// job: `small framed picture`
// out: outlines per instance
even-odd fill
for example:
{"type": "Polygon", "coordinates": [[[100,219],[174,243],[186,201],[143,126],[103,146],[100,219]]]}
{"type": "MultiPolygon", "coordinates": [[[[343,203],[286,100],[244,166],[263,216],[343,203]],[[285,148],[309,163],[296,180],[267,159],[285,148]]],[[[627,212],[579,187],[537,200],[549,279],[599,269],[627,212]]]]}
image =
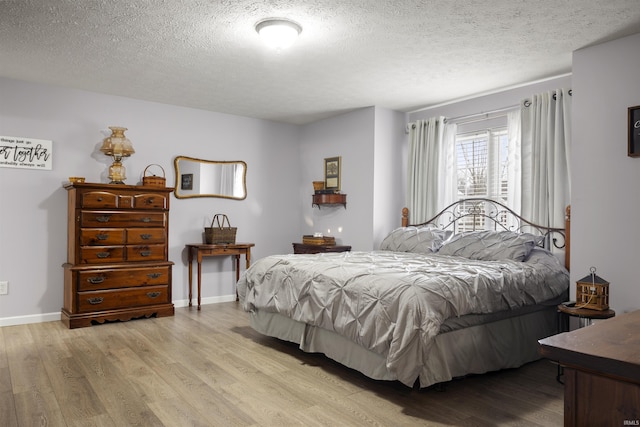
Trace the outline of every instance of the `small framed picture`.
{"type": "Polygon", "coordinates": [[[628,107],[628,156],[633,157],[640,157],[640,106],[628,107]]]}
{"type": "Polygon", "coordinates": [[[193,188],[193,174],[182,174],[181,177],[181,190],[192,190],[193,188]]]}
{"type": "Polygon", "coordinates": [[[341,182],[340,178],[341,172],[341,157],[333,157],[324,159],[325,167],[325,190],[332,190],[336,192],[340,191],[341,182]]]}

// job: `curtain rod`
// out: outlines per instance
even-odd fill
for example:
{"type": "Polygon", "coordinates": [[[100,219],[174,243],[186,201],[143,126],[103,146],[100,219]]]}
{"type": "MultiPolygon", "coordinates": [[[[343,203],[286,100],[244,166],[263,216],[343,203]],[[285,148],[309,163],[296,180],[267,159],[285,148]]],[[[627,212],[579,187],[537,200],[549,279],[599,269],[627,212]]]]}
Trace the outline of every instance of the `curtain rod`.
{"type": "MultiPolygon", "coordinates": [[[[519,108],[519,105],[514,105],[512,106],[506,107],[486,112],[475,113],[473,114],[461,116],[450,118],[446,118],[444,122],[451,122],[464,120],[475,119],[473,118],[485,119],[489,118],[489,115],[500,114],[498,113],[507,112],[519,108]]],[[[531,105],[531,101],[529,99],[525,99],[523,103],[524,107],[528,107],[531,105]]],[[[568,95],[572,97],[572,89],[568,89],[568,95]]],[[[553,99],[556,100],[556,93],[557,92],[553,91],[553,99]]]]}
{"type": "MultiPolygon", "coordinates": [[[[523,103],[523,104],[525,107],[529,107],[531,105],[531,101],[529,99],[525,99],[523,103]]],[[[555,91],[553,91],[553,100],[557,100],[557,95],[555,91]]],[[[572,89],[569,89],[568,92],[567,92],[569,96],[572,96],[572,89]]]]}
{"type": "MultiPolygon", "coordinates": [[[[492,115],[507,111],[514,110],[520,106],[518,105],[514,105],[512,106],[506,107],[490,111],[471,114],[469,115],[455,117],[451,118],[445,117],[443,122],[447,123],[455,121],[465,120],[465,123],[472,122],[475,117],[477,121],[487,119],[489,115],[492,115]]],[[[405,133],[409,133],[410,128],[415,128],[415,122],[411,122],[406,125],[405,133]]]]}
{"type": "Polygon", "coordinates": [[[445,119],[445,122],[450,122],[480,118],[485,119],[492,115],[510,111],[518,108],[520,105],[513,105],[511,106],[502,108],[486,112],[477,113],[445,119]]]}
{"type": "MultiPolygon", "coordinates": [[[[514,110],[520,107],[520,104],[510,106],[501,108],[489,111],[454,117],[452,118],[446,118],[445,116],[444,123],[451,122],[460,121],[464,120],[466,124],[467,123],[488,119],[490,115],[493,115],[514,110]]],[[[407,123],[406,133],[409,133],[409,128],[411,127],[415,128],[415,122],[407,123]]],[[[531,105],[531,101],[529,99],[524,99],[523,104],[525,107],[529,107],[531,105]]],[[[568,95],[572,97],[572,89],[568,89],[568,95]]],[[[556,93],[557,92],[553,91],[553,99],[556,100],[556,93]]]]}

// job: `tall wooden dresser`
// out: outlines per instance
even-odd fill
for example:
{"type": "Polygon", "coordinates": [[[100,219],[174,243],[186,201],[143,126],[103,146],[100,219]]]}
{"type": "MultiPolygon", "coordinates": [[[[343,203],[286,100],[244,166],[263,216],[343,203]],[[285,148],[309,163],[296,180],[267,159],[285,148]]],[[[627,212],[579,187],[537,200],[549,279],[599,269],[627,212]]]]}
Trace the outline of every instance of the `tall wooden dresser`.
{"type": "Polygon", "coordinates": [[[84,327],[107,321],[126,321],[134,318],[155,316],[170,316],[174,314],[172,299],[172,262],[168,260],[168,232],[170,195],[173,189],[144,186],[89,183],[71,183],[64,186],[68,193],[68,244],[67,261],[64,265],[64,300],[61,321],[70,328],[84,327]]]}

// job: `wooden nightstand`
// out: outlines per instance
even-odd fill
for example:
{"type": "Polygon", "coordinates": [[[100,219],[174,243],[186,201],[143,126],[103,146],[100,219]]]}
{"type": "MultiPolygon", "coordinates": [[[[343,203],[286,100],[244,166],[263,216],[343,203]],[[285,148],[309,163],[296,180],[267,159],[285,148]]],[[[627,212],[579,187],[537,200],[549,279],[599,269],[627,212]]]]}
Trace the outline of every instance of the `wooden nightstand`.
{"type": "Polygon", "coordinates": [[[336,245],[312,245],[300,243],[292,243],[294,251],[294,254],[314,254],[318,253],[341,252],[350,251],[352,246],[336,245]]]}

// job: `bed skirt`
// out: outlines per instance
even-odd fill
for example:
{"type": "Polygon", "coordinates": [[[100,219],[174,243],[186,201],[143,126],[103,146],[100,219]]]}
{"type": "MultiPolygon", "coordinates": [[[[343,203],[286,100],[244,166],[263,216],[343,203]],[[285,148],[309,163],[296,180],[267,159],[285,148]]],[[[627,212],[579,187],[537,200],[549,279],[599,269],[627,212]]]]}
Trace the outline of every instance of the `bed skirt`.
{"type": "MultiPolygon", "coordinates": [[[[462,328],[448,327],[448,331],[437,335],[418,378],[420,387],[426,387],[470,374],[480,374],[501,369],[516,368],[540,358],[538,351],[538,340],[557,333],[557,304],[562,300],[558,300],[526,310],[518,315],[475,317],[472,324],[462,328]]],[[[396,380],[395,374],[387,369],[385,357],[356,344],[334,332],[292,320],[276,313],[256,311],[249,314],[251,327],[262,334],[298,344],[301,350],[311,353],[321,353],[345,366],[356,370],[373,379],[380,380],[396,380]]]]}

